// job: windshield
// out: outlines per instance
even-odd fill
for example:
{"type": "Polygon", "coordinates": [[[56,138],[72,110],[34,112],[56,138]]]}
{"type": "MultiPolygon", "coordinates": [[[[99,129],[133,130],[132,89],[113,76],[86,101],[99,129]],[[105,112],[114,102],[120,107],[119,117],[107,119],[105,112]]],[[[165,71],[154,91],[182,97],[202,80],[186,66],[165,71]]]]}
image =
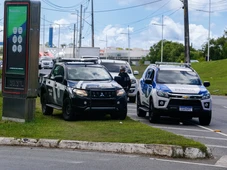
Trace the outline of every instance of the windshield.
{"type": "Polygon", "coordinates": [[[130,74],[132,73],[131,68],[127,65],[119,63],[100,63],[103,65],[107,68],[109,72],[115,72],[119,73],[120,69],[121,66],[125,66],[126,68],[126,72],[130,74]]]}
{"type": "Polygon", "coordinates": [[[38,60],[42,61],[44,60],[47,61],[45,60],[52,61],[52,58],[48,57],[39,57],[41,58],[38,60]]]}
{"type": "Polygon", "coordinates": [[[79,80],[86,81],[103,81],[112,80],[112,78],[110,74],[103,68],[99,67],[91,67],[78,66],[74,67],[69,67],[67,73],[68,79],[70,80],[74,80],[81,81],[79,80]]]}
{"type": "Polygon", "coordinates": [[[177,84],[194,85],[201,85],[201,82],[198,76],[195,72],[191,71],[173,70],[160,70],[157,75],[157,83],[164,84],[177,84]]]}

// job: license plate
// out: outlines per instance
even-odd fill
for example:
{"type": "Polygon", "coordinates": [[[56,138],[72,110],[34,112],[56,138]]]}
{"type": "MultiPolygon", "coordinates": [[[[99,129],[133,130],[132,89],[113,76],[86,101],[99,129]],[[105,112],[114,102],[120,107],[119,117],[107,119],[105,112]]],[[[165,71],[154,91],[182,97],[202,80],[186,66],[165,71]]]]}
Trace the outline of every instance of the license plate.
{"type": "Polygon", "coordinates": [[[179,111],[188,112],[192,112],[193,110],[191,106],[180,106],[179,109],[179,111]]]}

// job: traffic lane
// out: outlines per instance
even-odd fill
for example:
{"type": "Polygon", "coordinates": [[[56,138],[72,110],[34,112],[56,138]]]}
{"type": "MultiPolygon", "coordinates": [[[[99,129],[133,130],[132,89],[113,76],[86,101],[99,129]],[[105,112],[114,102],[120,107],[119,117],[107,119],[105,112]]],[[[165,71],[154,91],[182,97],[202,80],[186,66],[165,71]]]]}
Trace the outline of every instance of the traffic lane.
{"type": "Polygon", "coordinates": [[[191,170],[203,170],[204,168],[207,170],[219,170],[226,169],[226,167],[220,166],[213,164],[194,162],[184,159],[168,159],[156,158],[148,156],[126,154],[106,153],[92,151],[94,152],[76,150],[56,149],[35,148],[17,147],[6,147],[0,146],[0,161],[1,167],[5,170],[12,170],[16,169],[31,170],[29,169],[38,170],[59,170],[57,169],[72,170],[76,169],[79,170],[107,170],[126,170],[124,169],[136,170],[140,169],[147,170],[155,169],[156,170],[174,170],[178,169],[191,170]]]}
{"type": "MultiPolygon", "coordinates": [[[[219,120],[219,116],[223,117],[222,116],[222,114],[216,114],[216,112],[219,112],[220,107],[216,106],[214,106],[213,111],[213,116],[211,126],[203,126],[199,125],[199,123],[198,118],[193,118],[193,119],[189,121],[184,123],[184,124],[177,119],[175,119],[167,117],[161,117],[160,122],[156,123],[150,123],[148,119],[148,117],[142,118],[137,116],[136,113],[136,104],[129,104],[129,107],[128,116],[137,121],[139,121],[153,127],[162,129],[166,131],[172,132],[172,133],[186,137],[202,143],[204,144],[211,149],[216,161],[224,155],[227,155],[227,136],[225,133],[216,131],[216,129],[212,129],[212,127],[217,127],[221,129],[225,129],[226,125],[222,128],[222,126],[220,126],[219,120]]],[[[227,120],[223,120],[221,121],[225,121],[227,120]]]]}

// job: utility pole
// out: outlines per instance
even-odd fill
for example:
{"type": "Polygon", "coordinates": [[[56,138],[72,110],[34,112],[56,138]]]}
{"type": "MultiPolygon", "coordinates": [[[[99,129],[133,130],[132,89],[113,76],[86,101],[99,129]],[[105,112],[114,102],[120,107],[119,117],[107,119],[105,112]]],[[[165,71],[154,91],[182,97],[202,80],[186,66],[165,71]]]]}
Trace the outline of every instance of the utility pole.
{"type": "Polygon", "coordinates": [[[73,58],[75,58],[75,38],[76,28],[76,24],[74,24],[74,28],[73,39],[73,58]]]}
{"type": "Polygon", "coordinates": [[[81,4],[80,13],[80,25],[79,38],[79,47],[81,47],[82,35],[82,6],[81,4]]]}
{"type": "Polygon", "coordinates": [[[92,23],[91,27],[92,31],[92,47],[94,47],[94,13],[93,4],[93,0],[91,0],[91,18],[92,22],[90,23],[92,23]]]}
{"type": "Polygon", "coordinates": [[[184,24],[185,40],[185,63],[190,63],[190,50],[189,35],[189,25],[188,10],[188,0],[183,0],[184,8],[183,6],[184,10],[184,24]]]}

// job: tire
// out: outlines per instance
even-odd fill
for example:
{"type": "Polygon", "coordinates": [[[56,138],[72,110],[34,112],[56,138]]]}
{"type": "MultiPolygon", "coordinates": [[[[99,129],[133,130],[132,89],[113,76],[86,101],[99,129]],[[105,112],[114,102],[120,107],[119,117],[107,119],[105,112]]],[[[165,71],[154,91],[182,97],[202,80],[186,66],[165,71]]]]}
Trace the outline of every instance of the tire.
{"type": "Polygon", "coordinates": [[[132,97],[129,97],[129,102],[134,103],[135,103],[136,99],[136,96],[132,97]]]}
{"type": "Polygon", "coordinates": [[[206,126],[210,125],[211,120],[212,116],[212,115],[211,111],[209,114],[205,116],[203,115],[199,117],[199,121],[200,125],[202,125],[206,126]]]}
{"type": "Polygon", "coordinates": [[[68,98],[66,98],[63,103],[63,119],[67,121],[71,121],[74,120],[75,117],[74,116],[73,109],[71,104],[71,100],[68,98]]]}
{"type": "Polygon", "coordinates": [[[127,116],[127,108],[119,112],[119,119],[121,120],[125,120],[127,116]]]}
{"type": "Polygon", "coordinates": [[[46,105],[47,103],[47,95],[48,94],[45,93],[41,94],[41,101],[42,111],[43,115],[51,115],[53,112],[53,108],[46,105]]]}
{"type": "Polygon", "coordinates": [[[150,102],[149,107],[150,105],[149,110],[149,118],[148,118],[150,123],[155,123],[159,122],[160,118],[160,117],[157,113],[154,107],[153,102],[151,99],[150,102]]]}
{"type": "Polygon", "coordinates": [[[137,107],[137,116],[140,117],[145,117],[146,115],[146,111],[140,109],[141,103],[139,94],[137,94],[137,103],[136,101],[137,107]]]}
{"type": "Polygon", "coordinates": [[[111,119],[116,120],[125,120],[127,116],[127,104],[126,107],[123,109],[117,112],[113,113],[110,114],[111,118],[111,119]]]}

